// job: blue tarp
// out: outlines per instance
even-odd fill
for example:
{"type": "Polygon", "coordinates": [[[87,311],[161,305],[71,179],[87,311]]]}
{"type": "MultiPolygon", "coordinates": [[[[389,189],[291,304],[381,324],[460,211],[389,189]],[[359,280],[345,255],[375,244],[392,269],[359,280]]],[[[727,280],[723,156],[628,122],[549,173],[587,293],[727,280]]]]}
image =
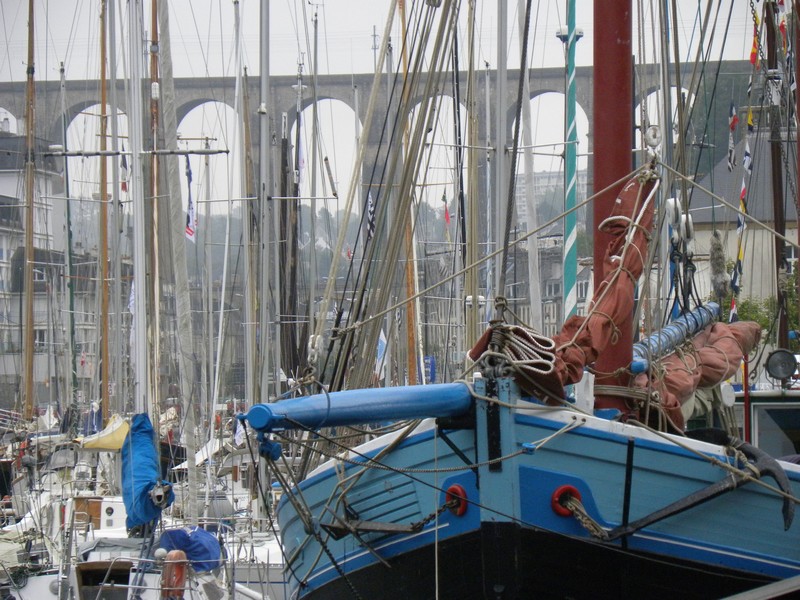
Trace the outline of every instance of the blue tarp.
{"type": "Polygon", "coordinates": [[[160,547],[168,551],[176,549],[184,551],[191,565],[196,572],[212,571],[221,565],[221,547],[215,536],[202,528],[194,527],[186,527],[166,530],[162,533],[159,543],[160,547]]]}
{"type": "MultiPolygon", "coordinates": [[[[130,430],[122,447],[122,487],[123,499],[127,513],[126,526],[130,528],[148,523],[160,516],[161,509],[154,504],[149,494],[153,487],[162,482],[159,476],[160,472],[154,437],[154,431],[148,414],[142,413],[133,416],[130,430]]],[[[167,506],[174,501],[174,494],[170,487],[167,506]]]]}

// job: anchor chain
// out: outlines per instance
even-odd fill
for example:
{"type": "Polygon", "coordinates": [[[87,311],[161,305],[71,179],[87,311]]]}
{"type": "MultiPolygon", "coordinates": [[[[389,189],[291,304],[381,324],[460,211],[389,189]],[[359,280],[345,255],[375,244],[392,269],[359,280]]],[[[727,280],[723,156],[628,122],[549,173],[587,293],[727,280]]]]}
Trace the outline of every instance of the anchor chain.
{"type": "Polygon", "coordinates": [[[415,532],[422,530],[427,524],[431,522],[439,516],[446,510],[457,507],[462,498],[454,497],[454,498],[446,502],[436,510],[419,521],[410,524],[410,528],[415,532]]]}

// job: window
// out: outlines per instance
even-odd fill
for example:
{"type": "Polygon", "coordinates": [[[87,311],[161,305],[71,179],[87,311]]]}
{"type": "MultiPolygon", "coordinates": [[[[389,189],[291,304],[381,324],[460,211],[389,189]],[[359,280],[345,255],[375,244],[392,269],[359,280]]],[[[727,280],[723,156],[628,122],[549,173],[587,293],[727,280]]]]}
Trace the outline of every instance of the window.
{"type": "Polygon", "coordinates": [[[34,332],[34,350],[37,352],[44,352],[46,348],[46,331],[42,329],[35,329],[34,332]]]}
{"type": "Polygon", "coordinates": [[[557,297],[561,295],[561,283],[558,281],[550,281],[546,283],[546,287],[545,296],[548,297],[557,297]]]}
{"type": "Polygon", "coordinates": [[[588,279],[586,280],[582,280],[577,282],[577,296],[579,300],[585,300],[587,296],[588,292],[589,283],[588,279]]]}

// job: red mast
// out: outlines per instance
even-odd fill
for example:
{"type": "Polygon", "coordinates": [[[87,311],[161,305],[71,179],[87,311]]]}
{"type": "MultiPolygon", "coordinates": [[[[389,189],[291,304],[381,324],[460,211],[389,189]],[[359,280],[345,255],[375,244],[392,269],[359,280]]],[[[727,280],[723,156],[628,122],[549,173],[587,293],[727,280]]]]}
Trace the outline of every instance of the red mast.
{"type": "MultiPolygon", "coordinates": [[[[594,176],[593,186],[595,193],[630,174],[632,167],[633,96],[632,17],[632,0],[594,0],[594,80],[593,101],[594,143],[592,163],[594,176]]],[[[595,385],[628,385],[628,374],[614,375],[617,369],[628,367],[632,358],[633,328],[632,316],[629,326],[622,328],[615,343],[599,356],[595,364],[596,374],[595,385]]],[[[596,198],[593,203],[594,235],[594,285],[596,290],[604,275],[602,267],[605,250],[610,240],[610,236],[597,230],[597,226],[609,215],[623,182],[596,198]]],[[[628,412],[624,399],[602,395],[596,395],[595,404],[597,408],[615,407],[628,412]]]]}

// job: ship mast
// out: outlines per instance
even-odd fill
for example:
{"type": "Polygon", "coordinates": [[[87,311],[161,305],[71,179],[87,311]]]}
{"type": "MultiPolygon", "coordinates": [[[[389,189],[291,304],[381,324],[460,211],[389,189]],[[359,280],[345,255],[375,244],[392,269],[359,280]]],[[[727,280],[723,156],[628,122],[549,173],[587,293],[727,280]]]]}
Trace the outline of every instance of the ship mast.
{"type": "Polygon", "coordinates": [[[100,359],[101,371],[100,383],[101,387],[101,414],[104,420],[107,419],[109,408],[109,383],[110,379],[109,340],[109,304],[108,233],[108,200],[107,177],[107,157],[103,154],[107,149],[107,112],[106,57],[106,0],[102,0],[100,15],[100,50],[101,54],[100,67],[100,84],[101,96],[100,119],[100,209],[99,254],[101,303],[100,308],[100,329],[101,355],[100,359]]]}
{"type": "Polygon", "coordinates": [[[24,397],[24,417],[28,422],[32,417],[34,405],[33,375],[34,345],[34,321],[33,302],[34,296],[33,281],[34,243],[34,177],[35,173],[34,124],[35,91],[34,82],[34,1],[29,0],[28,43],[26,101],[25,121],[26,131],[25,180],[25,257],[23,292],[25,296],[24,359],[24,368],[25,380],[23,389],[24,397]]]}
{"type": "MultiPolygon", "coordinates": [[[[595,15],[607,14],[614,15],[614,19],[596,19],[594,29],[594,130],[593,171],[595,193],[625,177],[631,170],[631,156],[633,121],[632,82],[632,0],[594,0],[595,15]]],[[[627,375],[615,375],[617,370],[630,364],[632,358],[633,326],[621,328],[615,343],[599,356],[595,364],[597,374],[596,386],[627,386],[627,375]]],[[[608,234],[598,230],[597,226],[610,215],[617,195],[624,184],[620,184],[596,197],[593,205],[594,241],[593,257],[594,271],[594,289],[598,290],[603,279],[604,252],[612,237],[608,234]]],[[[595,407],[612,407],[625,409],[626,403],[621,399],[598,392],[595,399],[595,407]]]]}
{"type": "Polygon", "coordinates": [[[783,164],[782,149],[783,140],[781,132],[781,78],[777,63],[776,31],[776,6],[774,1],[767,1],[765,5],[765,26],[767,42],[767,82],[770,106],[769,112],[770,124],[770,148],[774,226],[775,230],[779,235],[774,236],[774,244],[776,276],[776,297],[778,310],[777,337],[777,348],[789,348],[786,290],[782,282],[786,277],[787,266],[784,237],[786,225],[785,221],[782,168],[783,164]]]}

